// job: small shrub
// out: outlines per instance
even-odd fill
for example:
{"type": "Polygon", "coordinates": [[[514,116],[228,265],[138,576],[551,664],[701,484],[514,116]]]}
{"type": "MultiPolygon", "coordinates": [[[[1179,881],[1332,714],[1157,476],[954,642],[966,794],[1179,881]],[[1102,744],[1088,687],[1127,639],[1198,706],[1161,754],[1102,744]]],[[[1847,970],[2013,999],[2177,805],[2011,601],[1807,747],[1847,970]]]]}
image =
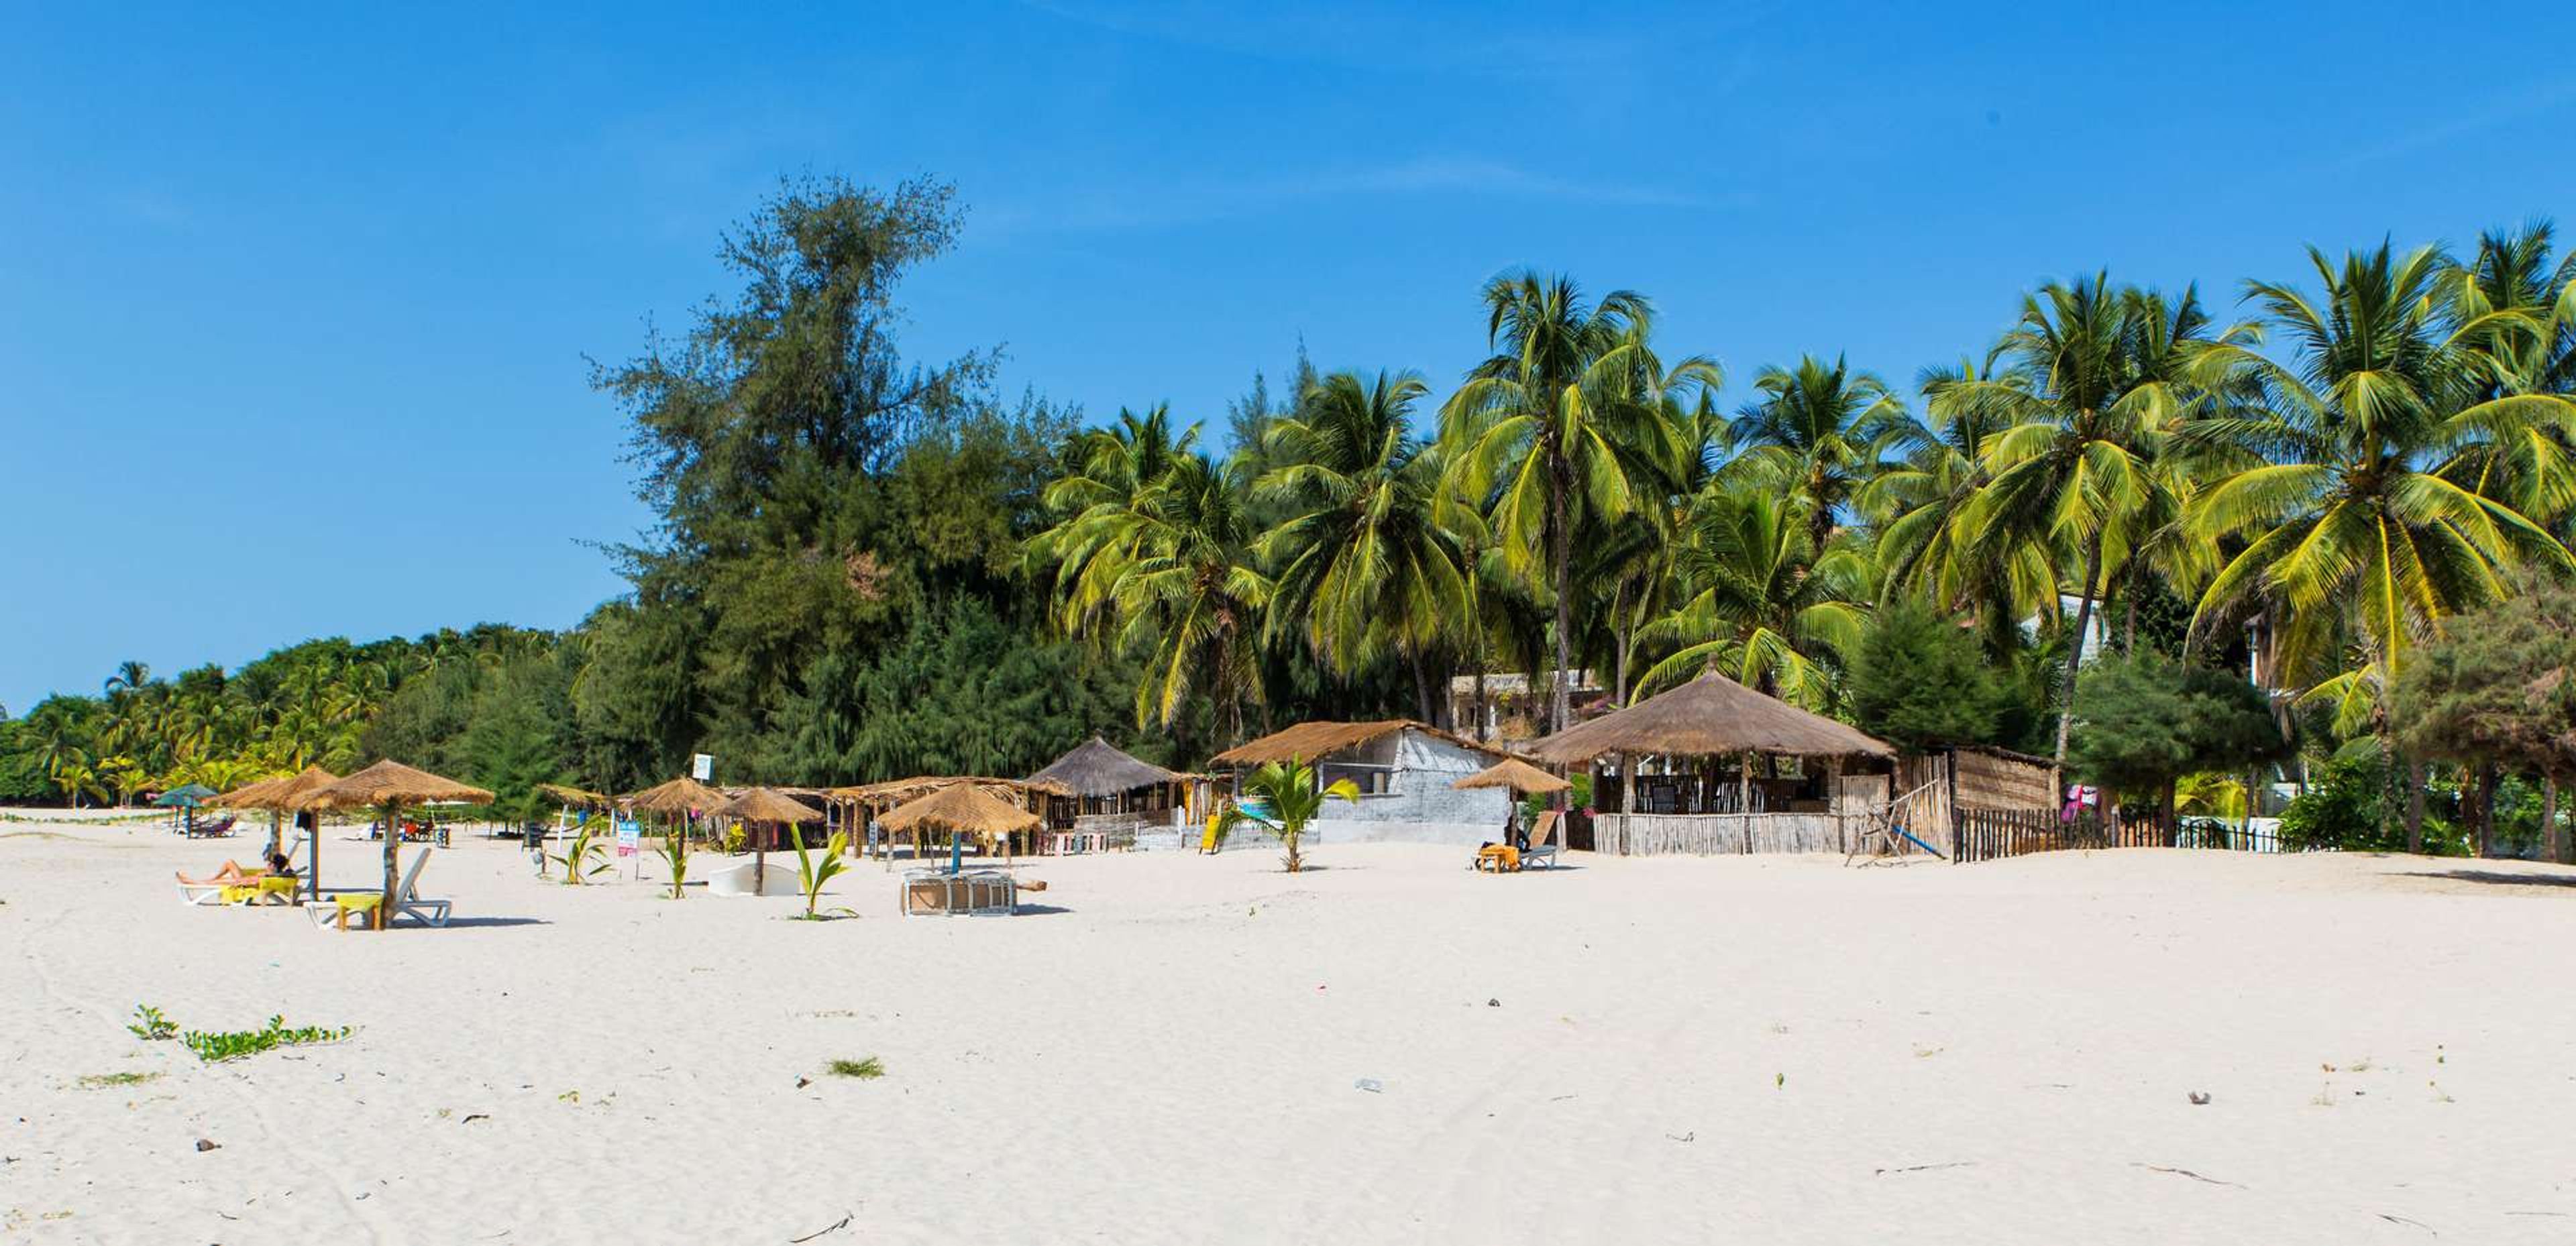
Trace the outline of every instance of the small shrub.
{"type": "Polygon", "coordinates": [[[286,1028],[282,1016],[272,1016],[264,1029],[256,1031],[224,1032],[187,1031],[180,1035],[180,1041],[208,1063],[231,1060],[279,1047],[334,1042],[344,1039],[354,1031],[349,1027],[312,1027],[286,1028]]]}
{"type": "Polygon", "coordinates": [[[157,1007],[138,1004],[136,1008],[136,1020],[126,1027],[138,1038],[148,1041],[167,1040],[177,1035],[177,1025],[167,1019],[157,1007]]]}
{"type": "Polygon", "coordinates": [[[76,1080],[82,1088],[99,1088],[138,1085],[154,1081],[162,1075],[158,1072],[129,1072],[95,1075],[83,1075],[76,1080]]]}
{"type": "Polygon", "coordinates": [[[871,1056],[860,1060],[836,1059],[829,1062],[827,1072],[835,1076],[855,1078],[862,1080],[873,1080],[884,1076],[885,1071],[879,1057],[871,1056]]]}

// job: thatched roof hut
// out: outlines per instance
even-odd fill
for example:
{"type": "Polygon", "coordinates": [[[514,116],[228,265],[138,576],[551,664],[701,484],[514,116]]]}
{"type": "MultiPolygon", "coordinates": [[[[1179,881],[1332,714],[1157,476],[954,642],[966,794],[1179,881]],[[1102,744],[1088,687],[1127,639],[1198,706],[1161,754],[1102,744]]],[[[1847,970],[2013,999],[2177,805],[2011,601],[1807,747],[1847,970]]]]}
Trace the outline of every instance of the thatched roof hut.
{"type": "Polygon", "coordinates": [[[1097,734],[1029,777],[1029,783],[1061,785],[1076,797],[1108,797],[1147,787],[1184,781],[1186,776],[1138,759],[1108,743],[1097,734]]]}
{"type": "Polygon", "coordinates": [[[1738,756],[1746,754],[1781,757],[1893,759],[1896,748],[1841,723],[1794,707],[1713,672],[1629,707],[1526,745],[1525,753],[1541,762],[1580,766],[1610,754],[1682,756],[1738,756]]]}
{"type": "Polygon", "coordinates": [[[1452,783],[1453,790],[1471,790],[1485,788],[1502,788],[1524,794],[1544,794],[1566,791],[1572,786],[1569,780],[1549,773],[1516,758],[1507,758],[1493,766],[1452,783]]]}

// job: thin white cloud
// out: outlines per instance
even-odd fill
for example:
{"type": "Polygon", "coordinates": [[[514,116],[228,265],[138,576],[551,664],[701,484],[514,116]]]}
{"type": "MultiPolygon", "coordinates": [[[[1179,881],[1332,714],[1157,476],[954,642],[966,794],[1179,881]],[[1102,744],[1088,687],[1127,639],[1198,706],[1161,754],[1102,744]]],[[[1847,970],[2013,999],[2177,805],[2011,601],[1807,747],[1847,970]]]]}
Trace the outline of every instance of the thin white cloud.
{"type": "Polygon", "coordinates": [[[1294,205],[1382,196],[1408,198],[1432,196],[1497,200],[1533,200],[1605,206],[1678,208],[1740,206],[1750,198],[1742,194],[1708,196],[1640,181],[1583,179],[1538,173],[1509,162],[1464,155],[1429,155],[1377,165],[1329,167],[1294,175],[1263,174],[1233,179],[1124,183],[1116,187],[1057,193],[1042,204],[1004,201],[978,211],[978,232],[989,236],[1165,227],[1248,217],[1294,205]]]}

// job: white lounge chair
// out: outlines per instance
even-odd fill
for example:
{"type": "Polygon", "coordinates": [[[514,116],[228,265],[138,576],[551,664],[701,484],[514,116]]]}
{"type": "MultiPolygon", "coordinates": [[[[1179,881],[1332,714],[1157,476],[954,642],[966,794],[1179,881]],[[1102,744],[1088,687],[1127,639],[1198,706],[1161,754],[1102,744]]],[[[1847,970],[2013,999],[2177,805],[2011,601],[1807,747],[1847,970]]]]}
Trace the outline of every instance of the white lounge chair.
{"type": "MultiPolygon", "coordinates": [[[[452,902],[442,898],[422,898],[417,893],[417,883],[435,849],[425,845],[417,850],[412,865],[404,873],[397,890],[394,917],[408,916],[432,928],[443,927],[449,920],[452,902]]],[[[336,924],[340,918],[337,900],[326,898],[308,902],[303,906],[317,926],[336,924]]]]}

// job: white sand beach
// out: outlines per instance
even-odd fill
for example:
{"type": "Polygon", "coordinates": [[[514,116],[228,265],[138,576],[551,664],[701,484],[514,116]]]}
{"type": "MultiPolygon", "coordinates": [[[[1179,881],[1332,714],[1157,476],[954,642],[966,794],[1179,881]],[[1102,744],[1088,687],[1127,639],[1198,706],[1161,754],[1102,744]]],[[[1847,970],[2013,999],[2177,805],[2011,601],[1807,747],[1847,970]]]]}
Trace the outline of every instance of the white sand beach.
{"type": "MultiPolygon", "coordinates": [[[[2576,1238],[2576,1000],[2555,977],[2576,928],[2576,871],[2498,863],[2137,851],[1846,870],[1838,858],[1570,859],[1556,874],[1472,875],[1456,851],[1404,845],[1317,845],[1311,874],[1284,875],[1270,850],[1046,860],[1022,870],[1052,884],[1030,914],[997,920],[898,917],[895,881],[871,862],[831,889],[857,920],[795,924],[789,899],[660,898],[648,881],[572,889],[536,880],[513,843],[462,842],[430,863],[422,892],[456,901],[449,929],[336,934],[291,911],[183,907],[170,875],[256,852],[256,838],[188,844],[158,828],[0,821],[0,1241],[59,1242],[2136,1242],[2563,1242],[2576,1238]],[[139,1002],[192,1029],[254,1029],[268,1018],[357,1028],[347,1041],[212,1064],[123,1028],[139,1002]],[[873,1082],[825,1076],[826,1061],[876,1056],[886,1073],[873,1082]]],[[[371,876],[371,845],[325,840],[331,882],[371,876]]]]}

